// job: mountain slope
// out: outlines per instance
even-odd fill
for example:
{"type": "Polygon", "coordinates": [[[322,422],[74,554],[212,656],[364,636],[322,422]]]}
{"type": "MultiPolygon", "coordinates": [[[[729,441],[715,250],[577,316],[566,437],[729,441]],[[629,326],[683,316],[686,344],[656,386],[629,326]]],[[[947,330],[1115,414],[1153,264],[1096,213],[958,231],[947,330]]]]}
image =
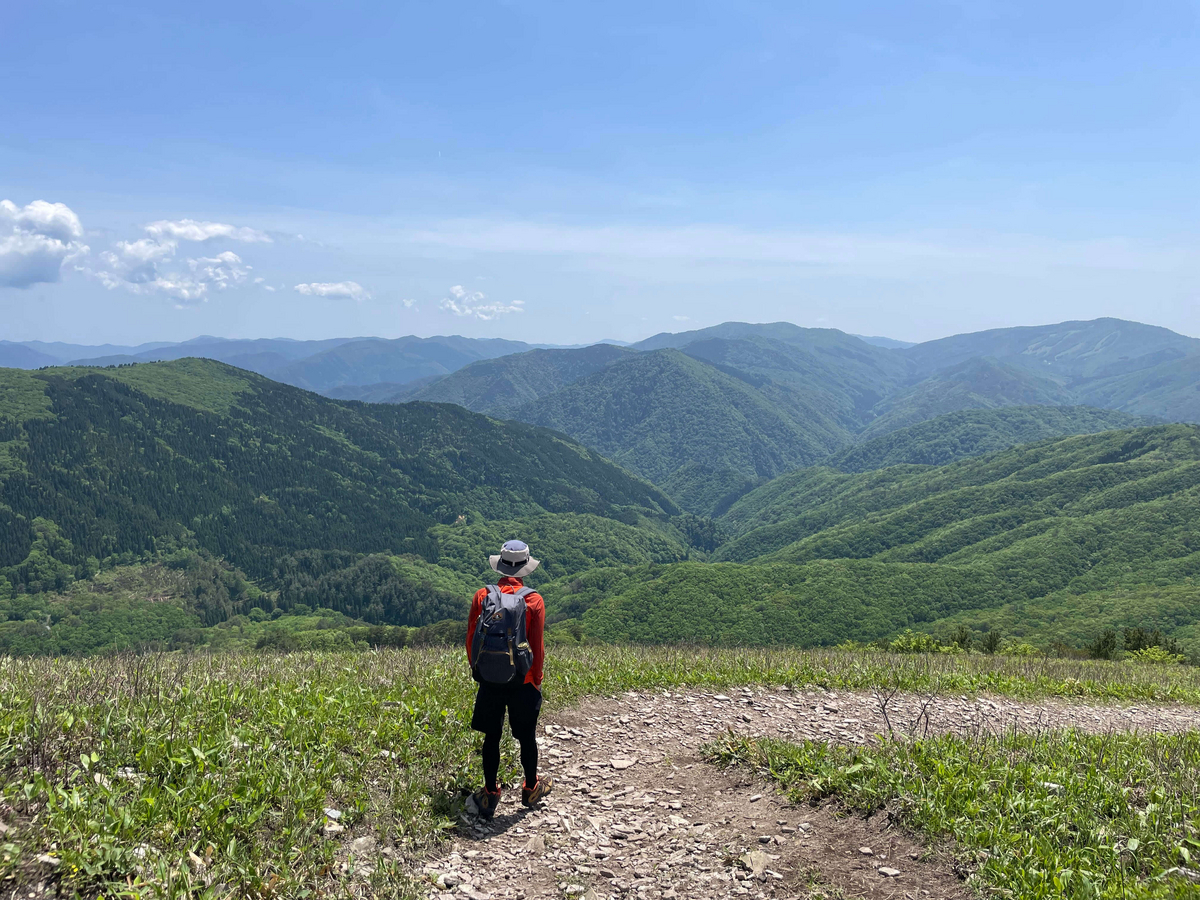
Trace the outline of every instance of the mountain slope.
{"type": "Polygon", "coordinates": [[[633,351],[607,344],[598,344],[589,347],[576,349],[539,349],[475,362],[404,397],[410,399],[453,403],[475,411],[509,418],[516,409],[562,388],[631,355],[633,351]]]}
{"type": "Polygon", "coordinates": [[[970,360],[943,370],[911,387],[892,394],[870,410],[873,417],[859,435],[859,440],[867,440],[959,410],[1038,405],[1045,406],[1069,405],[1074,401],[1071,393],[1050,380],[988,358],[970,360]]]}
{"type": "Polygon", "coordinates": [[[689,343],[682,352],[752,381],[761,390],[770,390],[773,399],[792,407],[817,427],[819,422],[844,441],[869,418],[871,408],[908,381],[908,368],[897,354],[879,350],[842,334],[846,341],[836,341],[823,334],[820,344],[790,342],[759,336],[736,338],[707,338],[689,343]]]}
{"type": "Polygon", "coordinates": [[[811,468],[777,478],[738,501],[722,521],[740,536],[719,550],[716,563],[592,570],[572,584],[558,583],[546,592],[551,615],[578,618],[590,636],[611,640],[769,644],[821,644],[887,638],[906,626],[939,632],[959,624],[984,632],[998,626],[1046,645],[1055,637],[1086,645],[1105,627],[1157,627],[1200,651],[1200,533],[1200,427],[1171,425],[1086,435],[1033,444],[936,468],[901,466],[856,475],[811,468]]]}
{"type": "Polygon", "coordinates": [[[456,336],[425,338],[409,336],[391,340],[373,338],[348,341],[266,373],[270,378],[320,393],[345,385],[366,385],[381,382],[404,383],[431,376],[448,374],[474,361],[529,350],[530,344],[499,339],[469,339],[456,336]]]}
{"type": "Polygon", "coordinates": [[[0,367],[9,368],[31,369],[49,365],[53,365],[59,361],[54,357],[19,343],[0,341],[0,367]]]}
{"type": "Polygon", "coordinates": [[[861,472],[902,464],[939,466],[964,458],[989,454],[1018,445],[1059,437],[1156,424],[1154,421],[1111,410],[1090,407],[1010,406],[996,409],[976,409],[953,412],[891,432],[848,448],[828,458],[822,464],[843,472],[861,472]]]}
{"type": "Polygon", "coordinates": [[[979,357],[987,357],[1069,383],[1080,379],[1106,377],[1152,367],[1170,360],[1200,353],[1200,340],[1181,335],[1164,328],[1111,318],[1087,321],[1072,321],[1042,326],[1004,328],[949,337],[916,345],[900,352],[922,372],[929,373],[979,357]]]}
{"type": "Polygon", "coordinates": [[[713,478],[722,484],[765,478],[824,457],[836,443],[836,439],[807,429],[747,382],[673,349],[635,354],[513,412],[517,419],[561,430],[635,472],[665,487],[686,506],[697,510],[697,490],[707,495],[713,478]],[[679,484],[676,475],[695,465],[704,466],[703,474],[690,471],[689,484],[679,484]],[[690,479],[701,474],[704,482],[690,479]]]}
{"type": "MultiPolygon", "coordinates": [[[[937,468],[900,466],[859,474],[836,473],[823,468],[792,473],[761,487],[737,502],[723,521],[739,536],[719,550],[719,557],[733,560],[771,559],[796,562],[810,559],[875,558],[883,561],[971,560],[1001,551],[1026,538],[1039,539],[1027,547],[1029,569],[1037,569],[1057,558],[1048,546],[1035,553],[1030,549],[1048,535],[1064,535],[1089,515],[1114,516],[1132,529],[1137,518],[1182,515],[1198,503],[1200,485],[1200,428],[1180,425],[1113,431],[1027,445],[937,468]]],[[[1106,559],[1158,540],[1170,553],[1192,554],[1192,539],[1177,544],[1174,524],[1129,536],[1123,544],[1090,549],[1080,558],[1088,566],[1096,565],[1098,550],[1106,559]]],[[[1072,571],[1079,561],[1056,561],[1072,571]]]]}
{"type": "MultiPolygon", "coordinates": [[[[476,519],[501,521],[546,514],[588,514],[608,519],[618,529],[643,520],[662,523],[677,510],[660,492],[561,436],[519,423],[498,422],[449,405],[367,406],[334,402],[209,360],[185,360],[104,370],[77,368],[0,372],[0,588],[22,589],[87,567],[89,560],[184,546],[200,547],[269,582],[276,577],[280,558],[301,552],[414,553],[434,562],[441,556],[436,525],[476,519]]],[[[473,550],[481,562],[487,547],[473,550]]]]}
{"type": "Polygon", "coordinates": [[[1081,386],[1076,390],[1079,397],[1087,402],[1136,414],[1157,416],[1175,421],[1200,422],[1200,354],[1164,362],[1146,369],[1096,380],[1081,386]]]}

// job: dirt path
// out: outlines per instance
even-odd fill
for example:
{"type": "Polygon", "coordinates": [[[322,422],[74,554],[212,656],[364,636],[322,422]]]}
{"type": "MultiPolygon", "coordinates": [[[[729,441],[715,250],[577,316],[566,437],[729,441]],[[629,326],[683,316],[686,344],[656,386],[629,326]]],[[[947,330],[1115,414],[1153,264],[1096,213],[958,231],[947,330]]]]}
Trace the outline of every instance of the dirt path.
{"type": "Polygon", "coordinates": [[[579,896],[587,900],[666,900],[727,897],[782,898],[833,896],[880,898],[967,898],[967,891],[942,858],[925,859],[922,846],[888,827],[886,817],[836,817],[831,810],[790,806],[767,785],[748,782],[744,773],[720,771],[701,762],[698,748],[730,729],[746,734],[866,744],[889,729],[908,734],[1075,727],[1091,731],[1126,730],[1174,731],[1200,727],[1200,710],[1181,706],[1103,707],[1055,702],[1027,703],[1001,699],[893,697],[885,702],[873,695],[745,688],[719,694],[696,692],[631,693],[615,699],[594,701],[545,717],[539,736],[544,770],[557,778],[556,790],[536,812],[521,808],[518,789],[508,788],[495,819],[489,825],[466,817],[447,853],[424,868],[432,883],[429,896],[530,900],[579,896]]]}

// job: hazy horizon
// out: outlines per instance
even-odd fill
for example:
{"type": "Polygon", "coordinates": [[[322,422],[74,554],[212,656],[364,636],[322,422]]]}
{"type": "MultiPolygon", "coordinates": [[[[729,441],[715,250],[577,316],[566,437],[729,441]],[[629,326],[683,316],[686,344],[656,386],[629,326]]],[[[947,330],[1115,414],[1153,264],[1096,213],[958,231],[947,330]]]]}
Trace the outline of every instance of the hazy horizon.
{"type": "MultiPolygon", "coordinates": [[[[64,344],[88,347],[103,347],[107,346],[133,349],[161,344],[184,344],[208,339],[234,341],[276,340],[301,342],[315,341],[395,340],[407,337],[423,339],[473,337],[477,339],[497,338],[507,340],[521,340],[529,344],[562,347],[586,346],[608,342],[635,344],[658,334],[697,331],[723,324],[738,322],[760,325],[774,324],[787,321],[757,322],[731,319],[726,321],[694,325],[645,334],[631,340],[605,337],[566,344],[542,340],[533,335],[517,339],[484,334],[471,336],[454,332],[446,332],[425,334],[409,333],[395,335],[365,334],[332,334],[314,338],[295,338],[283,335],[230,336],[206,334],[197,334],[181,340],[113,341],[90,343],[57,339],[31,338],[20,340],[0,338],[0,342],[52,344],[64,344]]],[[[887,339],[915,345],[923,341],[911,341],[892,335],[858,333],[835,329],[864,340],[887,339]]],[[[1064,320],[1060,322],[1032,322],[1010,327],[1042,327],[1083,320],[1064,320]]],[[[925,339],[931,341],[974,332],[954,332],[925,339]]],[[[1140,322],[1136,320],[1121,320],[1154,327],[1164,327],[1152,322],[1140,322]]],[[[1195,338],[1198,336],[1176,331],[1182,336],[1195,338]]],[[[833,326],[800,326],[806,327],[830,328],[833,326]]]]}

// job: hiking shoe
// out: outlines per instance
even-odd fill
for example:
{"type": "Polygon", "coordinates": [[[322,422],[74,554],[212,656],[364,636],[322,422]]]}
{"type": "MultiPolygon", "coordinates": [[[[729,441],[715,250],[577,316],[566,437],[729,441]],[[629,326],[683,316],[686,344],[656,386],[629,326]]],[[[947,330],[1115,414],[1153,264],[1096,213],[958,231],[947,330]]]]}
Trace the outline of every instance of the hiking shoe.
{"type": "Polygon", "coordinates": [[[468,811],[487,820],[492,819],[501,799],[501,790],[491,792],[482,787],[468,798],[467,805],[468,811]]]}
{"type": "Polygon", "coordinates": [[[538,779],[533,788],[528,787],[527,784],[523,784],[522,791],[522,803],[527,807],[533,807],[543,798],[551,792],[554,783],[552,778],[544,776],[538,779]]]}

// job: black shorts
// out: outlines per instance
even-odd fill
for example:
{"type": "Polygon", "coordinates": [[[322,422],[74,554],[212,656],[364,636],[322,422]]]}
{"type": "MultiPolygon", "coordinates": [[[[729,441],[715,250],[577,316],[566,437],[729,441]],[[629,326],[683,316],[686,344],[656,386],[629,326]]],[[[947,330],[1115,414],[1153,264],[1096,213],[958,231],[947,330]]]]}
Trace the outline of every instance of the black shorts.
{"type": "Polygon", "coordinates": [[[530,736],[535,730],[542,703],[542,693],[531,684],[503,685],[479,683],[471,724],[471,729],[488,734],[497,734],[502,728],[506,709],[509,716],[509,723],[513,736],[519,739],[530,736]]]}

